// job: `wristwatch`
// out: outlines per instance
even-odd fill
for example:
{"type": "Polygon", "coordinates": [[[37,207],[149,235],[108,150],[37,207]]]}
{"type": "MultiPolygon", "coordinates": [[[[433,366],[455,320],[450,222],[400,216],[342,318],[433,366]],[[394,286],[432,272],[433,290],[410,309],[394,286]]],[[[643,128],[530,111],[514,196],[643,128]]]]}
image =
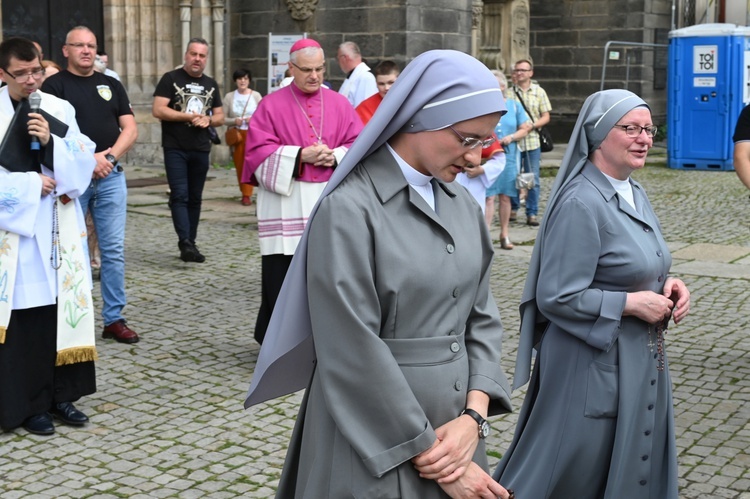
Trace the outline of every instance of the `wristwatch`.
{"type": "Polygon", "coordinates": [[[117,160],[115,156],[110,153],[110,154],[105,155],[105,159],[114,165],[117,163],[117,160]]]}
{"type": "Polygon", "coordinates": [[[466,408],[461,412],[460,416],[464,415],[468,415],[476,421],[478,425],[478,433],[480,439],[485,439],[489,435],[491,427],[487,421],[477,412],[470,408],[466,408]]]}

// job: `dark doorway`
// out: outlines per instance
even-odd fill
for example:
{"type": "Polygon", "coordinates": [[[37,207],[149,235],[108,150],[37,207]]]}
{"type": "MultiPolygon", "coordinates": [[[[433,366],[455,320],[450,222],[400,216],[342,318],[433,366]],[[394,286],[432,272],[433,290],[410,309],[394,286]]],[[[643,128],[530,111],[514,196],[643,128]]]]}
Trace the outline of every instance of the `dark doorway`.
{"type": "Polygon", "coordinates": [[[99,47],[103,49],[103,17],[102,0],[27,0],[21,1],[1,0],[2,6],[3,38],[14,36],[22,36],[39,42],[44,52],[44,59],[53,60],[65,68],[66,62],[61,51],[67,33],[71,28],[81,25],[88,27],[95,33],[99,47]]]}

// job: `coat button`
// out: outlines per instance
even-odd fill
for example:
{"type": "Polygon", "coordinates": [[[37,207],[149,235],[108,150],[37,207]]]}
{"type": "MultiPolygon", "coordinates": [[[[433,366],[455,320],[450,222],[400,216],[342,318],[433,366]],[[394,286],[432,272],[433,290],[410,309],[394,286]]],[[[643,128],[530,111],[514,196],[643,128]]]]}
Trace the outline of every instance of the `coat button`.
{"type": "Polygon", "coordinates": [[[454,245],[450,244],[449,243],[446,247],[447,252],[450,254],[454,253],[455,249],[454,245]]]}
{"type": "Polygon", "coordinates": [[[654,406],[653,404],[650,404],[648,407],[649,412],[651,410],[653,410],[654,406]]]}
{"type": "Polygon", "coordinates": [[[649,231],[650,233],[650,229],[649,227],[645,227],[645,225],[643,228],[644,232],[648,233],[649,231]]]}
{"type": "Polygon", "coordinates": [[[456,335],[456,331],[455,330],[451,330],[448,334],[452,336],[455,336],[456,335]]]}
{"type": "Polygon", "coordinates": [[[455,299],[456,298],[459,296],[459,292],[458,288],[454,288],[454,290],[452,291],[452,295],[455,299]]]}
{"type": "Polygon", "coordinates": [[[656,251],[658,252],[656,253],[658,257],[662,257],[663,254],[662,251],[658,250],[660,251],[656,251]]]}
{"type": "Polygon", "coordinates": [[[658,279],[657,279],[660,284],[663,280],[663,276],[659,276],[658,279]]]}
{"type": "Polygon", "coordinates": [[[651,432],[650,430],[646,430],[644,433],[645,436],[650,436],[651,432]]]}
{"type": "Polygon", "coordinates": [[[647,461],[648,459],[648,455],[643,455],[642,458],[643,461],[647,461]]]}
{"type": "Polygon", "coordinates": [[[645,480],[640,480],[639,483],[641,486],[645,486],[647,483],[647,481],[645,480]]]}
{"type": "Polygon", "coordinates": [[[456,381],[454,385],[455,390],[457,391],[461,391],[463,386],[461,381],[456,381]]]}
{"type": "Polygon", "coordinates": [[[460,348],[460,347],[459,343],[455,342],[453,343],[452,343],[450,347],[451,351],[455,353],[459,352],[460,348]]]}
{"type": "Polygon", "coordinates": [[[657,380],[653,379],[652,378],[651,383],[652,386],[655,385],[656,381],[657,380]]]}

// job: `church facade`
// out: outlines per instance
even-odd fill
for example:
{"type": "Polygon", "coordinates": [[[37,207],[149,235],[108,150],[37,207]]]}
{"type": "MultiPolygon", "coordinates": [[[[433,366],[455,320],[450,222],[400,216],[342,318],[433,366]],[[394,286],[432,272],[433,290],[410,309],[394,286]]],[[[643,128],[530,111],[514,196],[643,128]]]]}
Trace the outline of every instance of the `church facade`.
{"type": "MultiPolygon", "coordinates": [[[[668,32],[674,24],[673,0],[364,0],[28,0],[21,2],[1,0],[3,36],[26,35],[41,42],[48,58],[63,62],[60,50],[68,28],[81,24],[91,27],[129,92],[139,126],[140,137],[128,159],[143,164],[161,164],[160,126],[151,115],[152,92],[161,75],[181,63],[187,42],[194,35],[207,39],[211,50],[206,72],[218,81],[224,94],[233,89],[232,72],[240,66],[252,70],[254,88],[265,94],[267,86],[269,34],[305,34],[321,42],[326,54],[327,78],[337,89],[344,77],[336,61],[337,46],[344,41],[355,41],[371,66],[384,59],[392,59],[402,66],[426,49],[456,49],[476,56],[490,68],[509,72],[515,59],[529,58],[535,65],[535,80],[547,90],[553,106],[551,129],[556,140],[565,141],[585,97],[601,88],[629,88],[651,104],[658,124],[666,116],[666,80],[668,32]]],[[[213,162],[229,163],[227,147],[215,147],[213,162]]]]}

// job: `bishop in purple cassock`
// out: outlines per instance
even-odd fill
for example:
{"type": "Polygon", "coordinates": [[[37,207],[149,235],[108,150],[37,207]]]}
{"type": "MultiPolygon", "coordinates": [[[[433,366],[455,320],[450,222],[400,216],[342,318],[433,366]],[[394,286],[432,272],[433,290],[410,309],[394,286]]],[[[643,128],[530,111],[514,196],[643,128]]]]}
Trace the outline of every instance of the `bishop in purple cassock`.
{"type": "Polygon", "coordinates": [[[291,84],[264,98],[260,103],[249,124],[242,182],[258,185],[257,198],[258,230],[262,260],[262,298],[254,335],[257,342],[262,343],[279,291],[312,209],[337,165],[362,129],[361,121],[347,99],[322,85],[325,71],[325,56],[321,47],[315,40],[303,39],[291,46],[289,67],[294,80],[291,84]]]}

